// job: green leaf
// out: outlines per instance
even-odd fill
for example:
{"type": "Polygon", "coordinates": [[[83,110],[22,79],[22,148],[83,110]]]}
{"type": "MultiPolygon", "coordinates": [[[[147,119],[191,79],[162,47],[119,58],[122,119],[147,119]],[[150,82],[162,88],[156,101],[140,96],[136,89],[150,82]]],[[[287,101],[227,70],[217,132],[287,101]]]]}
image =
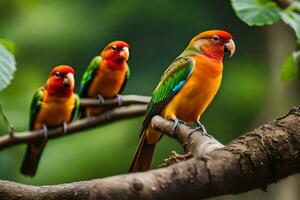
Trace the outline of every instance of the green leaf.
{"type": "Polygon", "coordinates": [[[298,42],[300,42],[300,15],[294,11],[288,8],[281,12],[280,13],[281,19],[293,29],[296,34],[298,42]]]}
{"type": "Polygon", "coordinates": [[[281,79],[285,81],[291,80],[295,78],[298,74],[299,72],[299,68],[298,66],[300,62],[300,51],[296,51],[298,52],[295,52],[291,55],[287,57],[287,58],[283,64],[281,70],[281,79]]]}
{"type": "Polygon", "coordinates": [[[0,91],[1,91],[8,86],[10,82],[13,78],[13,73],[15,72],[16,68],[16,62],[14,57],[4,46],[0,44],[0,91]]]}
{"type": "Polygon", "coordinates": [[[239,18],[250,26],[257,25],[255,26],[260,26],[268,24],[269,25],[274,23],[278,21],[280,18],[279,14],[281,10],[277,5],[275,2],[268,0],[231,0],[231,3],[234,10],[236,14],[239,18]]]}
{"type": "Polygon", "coordinates": [[[4,46],[8,51],[15,55],[16,49],[15,44],[11,41],[7,39],[0,38],[0,44],[4,46]]]}

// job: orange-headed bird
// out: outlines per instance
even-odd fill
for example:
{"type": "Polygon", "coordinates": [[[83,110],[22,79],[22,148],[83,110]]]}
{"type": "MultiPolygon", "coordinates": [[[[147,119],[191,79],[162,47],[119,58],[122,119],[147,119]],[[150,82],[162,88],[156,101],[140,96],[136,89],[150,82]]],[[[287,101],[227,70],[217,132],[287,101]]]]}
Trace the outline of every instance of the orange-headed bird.
{"type": "MultiPolygon", "coordinates": [[[[93,58],[83,75],[81,82],[80,89],[79,93],[81,97],[91,97],[93,98],[98,97],[101,103],[105,98],[113,98],[117,97],[120,105],[121,104],[121,100],[119,96],[123,89],[130,74],[129,65],[128,67],[127,61],[129,57],[129,46],[126,42],[122,41],[114,41],[107,45],[103,50],[100,55],[93,58]]],[[[100,108],[86,108],[82,116],[90,116],[99,114],[104,111],[100,108]]]]}
{"type": "Polygon", "coordinates": [[[222,76],[223,65],[222,63],[224,52],[230,52],[230,56],[234,55],[235,46],[230,33],[220,30],[213,30],[200,33],[192,39],[188,46],[171,64],[163,74],[159,83],[155,89],[147,109],[144,122],[140,141],[129,171],[144,171],[150,169],[153,153],[156,144],[162,135],[151,127],[151,120],[153,116],[161,114],[164,118],[176,121],[174,130],[179,123],[182,121],[189,123],[197,123],[202,130],[206,132],[203,125],[199,121],[201,116],[214,97],[220,87],[222,76]]]}
{"type": "Polygon", "coordinates": [[[63,125],[64,129],[64,133],[66,133],[66,123],[76,118],[77,113],[79,108],[79,97],[74,92],[75,83],[74,78],[75,72],[72,67],[64,65],[60,65],[55,67],[50,74],[47,81],[45,85],[37,90],[34,94],[30,109],[30,130],[43,129],[45,138],[44,140],[35,142],[28,145],[27,149],[21,168],[21,173],[25,175],[31,176],[35,175],[42,152],[45,147],[47,140],[47,133],[48,128],[53,128],[58,126],[63,125]]]}

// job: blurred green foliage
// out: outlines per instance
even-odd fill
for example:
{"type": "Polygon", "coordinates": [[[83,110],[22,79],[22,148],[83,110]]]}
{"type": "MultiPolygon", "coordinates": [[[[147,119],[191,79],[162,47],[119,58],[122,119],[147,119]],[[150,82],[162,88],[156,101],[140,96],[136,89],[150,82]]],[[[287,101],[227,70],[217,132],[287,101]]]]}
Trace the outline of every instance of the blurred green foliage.
{"type": "Polygon", "coordinates": [[[0,38],[0,91],[1,91],[8,86],[13,78],[13,73],[15,72],[16,68],[16,62],[14,57],[11,51],[13,51],[13,45],[8,41],[2,39],[2,41],[0,38]]]}
{"type": "Polygon", "coordinates": [[[263,0],[231,0],[232,6],[236,14],[239,18],[250,26],[257,26],[270,25],[276,22],[280,19],[291,28],[294,30],[297,39],[296,42],[297,46],[293,54],[287,57],[285,62],[282,65],[281,75],[282,79],[286,81],[294,79],[297,75],[300,67],[299,61],[299,57],[294,54],[299,55],[300,35],[300,12],[299,14],[300,6],[300,0],[294,0],[283,2],[285,1],[263,0]],[[288,3],[288,5],[279,5],[279,3],[283,4],[288,3]]]}
{"type": "MultiPolygon", "coordinates": [[[[232,33],[237,46],[236,55],[231,59],[225,59],[223,83],[219,92],[214,101],[203,116],[202,121],[210,133],[225,143],[252,127],[253,122],[261,109],[267,88],[267,81],[266,54],[263,47],[264,43],[263,29],[250,28],[236,17],[228,1],[211,0],[207,4],[197,0],[182,1],[176,0],[154,0],[150,2],[136,0],[124,1],[117,0],[89,1],[70,0],[64,1],[32,1],[5,0],[0,2],[0,37],[10,38],[16,43],[18,50],[17,56],[18,68],[12,83],[0,96],[5,110],[17,130],[27,130],[28,124],[30,102],[35,89],[44,84],[49,72],[57,64],[69,64],[75,68],[77,82],[90,59],[97,55],[106,44],[117,39],[128,41],[131,46],[129,63],[132,75],[125,90],[125,94],[132,94],[151,95],[152,91],[159,80],[161,74],[170,63],[186,46],[192,37],[202,31],[209,29],[224,29],[232,33]]],[[[20,145],[0,152],[0,179],[4,179],[33,184],[51,184],[83,180],[127,172],[129,166],[138,141],[143,118],[139,117],[114,123],[78,134],[50,141],[47,146],[41,160],[37,174],[34,178],[27,178],[18,173],[25,149],[25,145],[20,145]]],[[[181,151],[180,146],[172,139],[164,137],[156,150],[153,166],[157,167],[169,154],[171,150],[181,151]]],[[[6,132],[4,125],[0,123],[0,134],[6,132]]]]}
{"type": "Polygon", "coordinates": [[[240,18],[251,27],[253,25],[260,26],[268,24],[272,24],[276,22],[280,19],[280,15],[279,14],[281,10],[280,8],[274,1],[270,0],[231,0],[232,5],[238,17],[240,18]]]}
{"type": "Polygon", "coordinates": [[[295,52],[291,55],[287,57],[287,58],[283,64],[281,70],[281,79],[284,80],[290,80],[294,78],[298,75],[298,70],[299,72],[298,66],[300,62],[300,51],[296,51],[298,52],[295,52]]]}

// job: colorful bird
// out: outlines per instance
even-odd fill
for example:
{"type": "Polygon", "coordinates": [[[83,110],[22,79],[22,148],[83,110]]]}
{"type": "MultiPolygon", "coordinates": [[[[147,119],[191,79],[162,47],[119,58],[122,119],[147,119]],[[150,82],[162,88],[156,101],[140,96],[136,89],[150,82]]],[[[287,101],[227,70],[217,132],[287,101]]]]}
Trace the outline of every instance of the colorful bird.
{"type": "Polygon", "coordinates": [[[73,68],[69,66],[64,65],[60,65],[55,67],[50,74],[47,81],[45,85],[37,90],[34,94],[30,109],[30,125],[29,123],[30,130],[43,129],[45,138],[44,140],[28,144],[27,150],[21,167],[21,173],[25,175],[31,176],[35,175],[42,152],[46,145],[47,139],[48,128],[53,128],[58,126],[63,125],[64,129],[64,135],[67,131],[67,127],[66,124],[72,120],[76,119],[77,114],[79,109],[79,99],[78,95],[73,92],[74,91],[75,83],[74,78],[75,72],[73,68]]]}
{"type": "MultiPolygon", "coordinates": [[[[127,61],[129,57],[129,46],[126,42],[122,41],[114,41],[106,46],[99,56],[95,56],[84,73],[81,82],[80,89],[79,93],[81,97],[91,97],[93,98],[98,97],[101,103],[106,98],[118,98],[119,105],[121,104],[121,100],[119,95],[122,91],[130,74],[129,65],[128,67],[127,61]]],[[[82,115],[85,116],[89,116],[96,115],[103,112],[103,109],[99,108],[91,108],[87,107],[82,115]]]]}
{"type": "Polygon", "coordinates": [[[140,141],[131,165],[129,171],[145,171],[150,169],[153,154],[155,146],[158,141],[163,135],[155,130],[151,127],[151,120],[154,115],[161,115],[167,119],[175,121],[174,131],[179,123],[183,121],[189,123],[197,123],[202,130],[206,133],[204,126],[199,121],[201,116],[213,99],[219,88],[221,83],[223,67],[222,61],[225,52],[230,52],[230,56],[234,55],[235,46],[230,33],[220,30],[212,30],[203,32],[193,38],[186,49],[175,59],[163,74],[159,83],[155,89],[147,109],[144,122],[140,141]]]}

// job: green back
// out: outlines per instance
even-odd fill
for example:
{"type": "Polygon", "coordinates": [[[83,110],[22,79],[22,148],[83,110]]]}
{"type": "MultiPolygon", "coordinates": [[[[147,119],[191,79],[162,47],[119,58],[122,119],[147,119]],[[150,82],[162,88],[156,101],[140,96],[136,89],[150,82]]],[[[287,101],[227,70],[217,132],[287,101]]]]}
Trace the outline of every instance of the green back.
{"type": "Polygon", "coordinates": [[[126,76],[124,81],[121,87],[119,93],[118,91],[119,95],[124,89],[128,79],[129,79],[130,75],[130,69],[127,63],[126,64],[126,76]]]}
{"type": "Polygon", "coordinates": [[[40,87],[34,94],[31,104],[30,109],[30,116],[29,125],[29,129],[32,130],[34,129],[34,121],[36,116],[40,109],[42,102],[44,87],[40,87]]]}
{"type": "Polygon", "coordinates": [[[80,100],[79,96],[75,93],[74,92],[75,102],[75,106],[72,112],[72,116],[71,121],[76,121],[79,117],[80,101],[80,100]]]}
{"type": "Polygon", "coordinates": [[[192,72],[195,65],[195,60],[190,57],[179,57],[171,64],[163,74],[160,81],[158,85],[155,89],[152,96],[151,100],[146,111],[144,123],[145,128],[154,115],[160,114],[160,113],[167,103],[172,99],[174,95],[178,93],[192,72]]]}
{"type": "Polygon", "coordinates": [[[95,74],[96,70],[100,67],[101,61],[102,60],[101,56],[98,56],[94,57],[85,71],[82,77],[81,83],[80,85],[79,94],[81,97],[85,97],[89,86],[95,74]]]}

